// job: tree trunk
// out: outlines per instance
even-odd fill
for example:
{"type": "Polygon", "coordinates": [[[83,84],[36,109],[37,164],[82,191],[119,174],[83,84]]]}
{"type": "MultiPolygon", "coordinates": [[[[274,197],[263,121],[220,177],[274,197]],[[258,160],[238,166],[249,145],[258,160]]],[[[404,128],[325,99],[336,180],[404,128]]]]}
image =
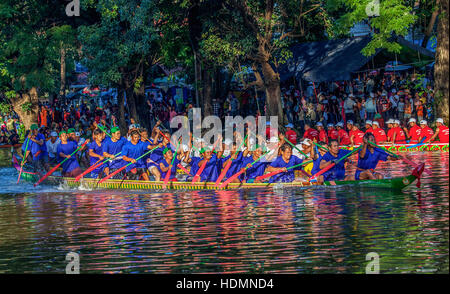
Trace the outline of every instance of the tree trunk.
{"type": "Polygon", "coordinates": [[[433,29],[436,19],[439,13],[439,4],[440,0],[436,0],[435,6],[433,11],[431,17],[424,35],[424,38],[421,45],[422,47],[426,48],[429,39],[430,39],[433,29]]]}
{"type": "Polygon", "coordinates": [[[448,31],[449,33],[448,5],[449,5],[447,1],[441,1],[439,9],[439,17],[437,31],[437,44],[434,71],[435,85],[434,89],[435,97],[435,104],[438,117],[442,118],[447,125],[449,122],[449,75],[448,77],[449,69],[449,38],[448,31]]]}
{"type": "Polygon", "coordinates": [[[121,87],[119,87],[118,90],[118,97],[119,111],[119,115],[118,119],[119,125],[122,135],[124,135],[128,132],[128,128],[125,119],[125,96],[124,98],[125,90],[121,87]]]}
{"type": "Polygon", "coordinates": [[[61,97],[65,95],[66,81],[66,51],[64,47],[61,47],[60,53],[61,57],[60,62],[60,89],[59,94],[61,97]]]}
{"type": "Polygon", "coordinates": [[[146,102],[145,91],[145,78],[143,75],[143,71],[141,72],[143,80],[139,87],[135,93],[135,101],[138,106],[136,110],[137,110],[137,119],[141,125],[143,127],[147,129],[148,130],[150,130],[150,123],[148,113],[149,110],[146,102]]]}
{"type": "Polygon", "coordinates": [[[213,80],[212,74],[208,69],[204,69],[202,70],[203,76],[202,80],[203,80],[202,100],[201,104],[202,108],[202,112],[204,116],[208,116],[211,115],[212,111],[212,107],[211,106],[212,102],[213,80]]]}
{"type": "Polygon", "coordinates": [[[136,101],[134,93],[134,85],[126,84],[126,96],[129,113],[130,117],[128,118],[134,118],[138,124],[139,123],[138,118],[136,107],[136,101]]]}
{"type": "Polygon", "coordinates": [[[37,88],[33,86],[27,93],[21,94],[17,94],[15,98],[11,102],[12,106],[14,110],[19,116],[21,120],[24,124],[26,129],[30,129],[31,124],[38,122],[38,114],[39,110],[38,103],[38,95],[37,88]],[[24,110],[23,107],[27,103],[31,103],[29,110],[24,110]]]}
{"type": "Polygon", "coordinates": [[[284,124],[284,116],[282,107],[281,102],[281,98],[280,81],[279,74],[274,71],[271,65],[267,62],[262,62],[261,67],[263,78],[265,88],[266,96],[267,109],[266,116],[278,116],[278,124],[280,125],[284,124]]]}

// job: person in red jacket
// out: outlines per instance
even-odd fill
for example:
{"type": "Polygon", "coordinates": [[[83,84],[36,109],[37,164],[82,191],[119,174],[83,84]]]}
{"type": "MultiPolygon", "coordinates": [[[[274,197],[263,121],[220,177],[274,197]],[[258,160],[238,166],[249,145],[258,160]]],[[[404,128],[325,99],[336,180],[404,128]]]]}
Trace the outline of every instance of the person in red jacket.
{"type": "Polygon", "coordinates": [[[367,120],[365,123],[365,129],[366,129],[365,133],[370,133],[368,132],[372,133],[373,129],[372,131],[372,122],[371,120],[367,120]]]}
{"type": "Polygon", "coordinates": [[[433,142],[437,136],[439,139],[439,143],[449,143],[449,128],[443,124],[445,123],[444,122],[442,118],[438,118],[436,121],[436,125],[437,127],[435,132],[431,139],[428,141],[433,142]]]}
{"type": "Polygon", "coordinates": [[[405,144],[406,142],[406,137],[405,133],[401,127],[400,125],[400,121],[398,120],[394,120],[393,127],[394,131],[393,140],[395,144],[405,144]]]}
{"type": "Polygon", "coordinates": [[[377,121],[373,121],[372,129],[372,133],[373,133],[377,144],[385,143],[387,140],[387,136],[384,130],[379,126],[379,122],[377,121]]]}
{"type": "Polygon", "coordinates": [[[338,132],[334,127],[334,125],[330,123],[330,124],[327,125],[328,131],[328,138],[331,139],[337,140],[339,136],[338,133],[338,132]]]}
{"type": "Polygon", "coordinates": [[[315,129],[311,127],[307,122],[305,125],[305,131],[303,137],[311,140],[312,141],[317,143],[319,140],[319,132],[315,129]]]}
{"type": "Polygon", "coordinates": [[[286,129],[285,137],[294,145],[298,144],[297,143],[297,133],[293,130],[293,126],[290,122],[289,124],[285,125],[286,129]]]}
{"type": "Polygon", "coordinates": [[[342,122],[340,122],[336,124],[336,126],[338,133],[338,139],[339,145],[350,145],[351,143],[350,138],[347,132],[343,129],[344,125],[344,123],[342,122]]]}
{"type": "Polygon", "coordinates": [[[361,145],[363,141],[363,138],[365,134],[363,131],[359,130],[357,123],[352,126],[352,130],[349,133],[351,144],[353,146],[357,145],[361,145]]]}
{"type": "Polygon", "coordinates": [[[328,138],[327,133],[324,128],[322,123],[320,122],[319,121],[316,125],[317,129],[319,133],[319,142],[321,141],[327,143],[328,143],[328,138]]]}
{"type": "Polygon", "coordinates": [[[416,123],[416,119],[414,118],[410,118],[408,122],[410,127],[408,134],[410,139],[410,143],[418,143],[421,136],[421,129],[416,123]]]}
{"type": "Polygon", "coordinates": [[[434,133],[432,129],[427,125],[427,121],[425,120],[421,120],[420,122],[421,132],[421,136],[419,140],[419,142],[422,142],[422,139],[424,143],[429,142],[432,137],[433,137],[434,133]]]}

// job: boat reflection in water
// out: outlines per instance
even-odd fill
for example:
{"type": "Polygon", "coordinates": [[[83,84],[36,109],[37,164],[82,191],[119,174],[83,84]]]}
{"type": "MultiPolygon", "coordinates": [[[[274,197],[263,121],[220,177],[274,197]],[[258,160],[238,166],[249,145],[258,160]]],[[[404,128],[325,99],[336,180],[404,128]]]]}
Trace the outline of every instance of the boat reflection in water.
{"type": "MultiPolygon", "coordinates": [[[[80,253],[80,273],[365,273],[366,255],[372,251],[380,255],[380,273],[448,272],[448,153],[430,153],[409,156],[416,161],[425,161],[433,172],[432,176],[423,175],[422,188],[418,189],[413,185],[401,192],[350,187],[311,187],[300,189],[266,189],[225,191],[175,191],[169,192],[60,190],[45,186],[34,189],[30,183],[16,187],[12,168],[1,169],[0,183],[6,191],[0,199],[0,273],[65,273],[65,255],[71,251],[80,253]]],[[[393,172],[388,172],[386,176],[398,176],[411,169],[402,163],[395,163],[393,172]]]]}

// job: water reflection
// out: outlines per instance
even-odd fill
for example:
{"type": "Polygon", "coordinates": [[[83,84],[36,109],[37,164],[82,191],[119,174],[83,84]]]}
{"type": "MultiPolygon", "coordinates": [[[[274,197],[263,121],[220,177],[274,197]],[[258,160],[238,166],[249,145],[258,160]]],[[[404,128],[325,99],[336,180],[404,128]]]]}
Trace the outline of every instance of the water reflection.
{"type": "MultiPolygon", "coordinates": [[[[144,192],[122,191],[59,191],[45,186],[38,195],[25,185],[26,193],[16,191],[0,195],[0,273],[65,272],[65,254],[71,251],[80,252],[82,273],[344,273],[365,273],[366,253],[377,252],[380,256],[380,269],[382,273],[431,272],[448,273],[448,153],[426,153],[409,157],[416,161],[425,161],[432,166],[433,176],[424,176],[421,189],[411,187],[400,193],[349,187],[338,187],[294,189],[267,189],[231,191],[144,192]]],[[[15,177],[2,172],[2,184],[11,192],[15,177]]],[[[396,176],[411,168],[398,162],[387,175],[396,176]]]]}

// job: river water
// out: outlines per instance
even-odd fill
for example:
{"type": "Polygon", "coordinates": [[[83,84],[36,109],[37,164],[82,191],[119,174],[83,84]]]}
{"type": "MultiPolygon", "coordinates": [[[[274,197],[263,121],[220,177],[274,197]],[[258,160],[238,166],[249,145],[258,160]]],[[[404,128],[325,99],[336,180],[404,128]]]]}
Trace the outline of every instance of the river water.
{"type": "MultiPolygon", "coordinates": [[[[66,254],[73,251],[80,255],[80,273],[366,273],[366,254],[373,252],[379,255],[380,273],[449,273],[449,153],[439,152],[424,153],[408,154],[409,158],[417,162],[424,162],[433,173],[430,177],[424,173],[420,190],[414,184],[400,193],[347,186],[333,187],[312,187],[301,189],[271,189],[266,190],[145,192],[133,191],[91,191],[69,190],[60,187],[40,186],[34,188],[31,184],[22,182],[16,186],[17,173],[10,167],[0,168],[0,273],[64,273],[66,268],[66,254]]],[[[400,175],[413,169],[400,162],[380,164],[380,169],[388,176],[400,175]]]]}

